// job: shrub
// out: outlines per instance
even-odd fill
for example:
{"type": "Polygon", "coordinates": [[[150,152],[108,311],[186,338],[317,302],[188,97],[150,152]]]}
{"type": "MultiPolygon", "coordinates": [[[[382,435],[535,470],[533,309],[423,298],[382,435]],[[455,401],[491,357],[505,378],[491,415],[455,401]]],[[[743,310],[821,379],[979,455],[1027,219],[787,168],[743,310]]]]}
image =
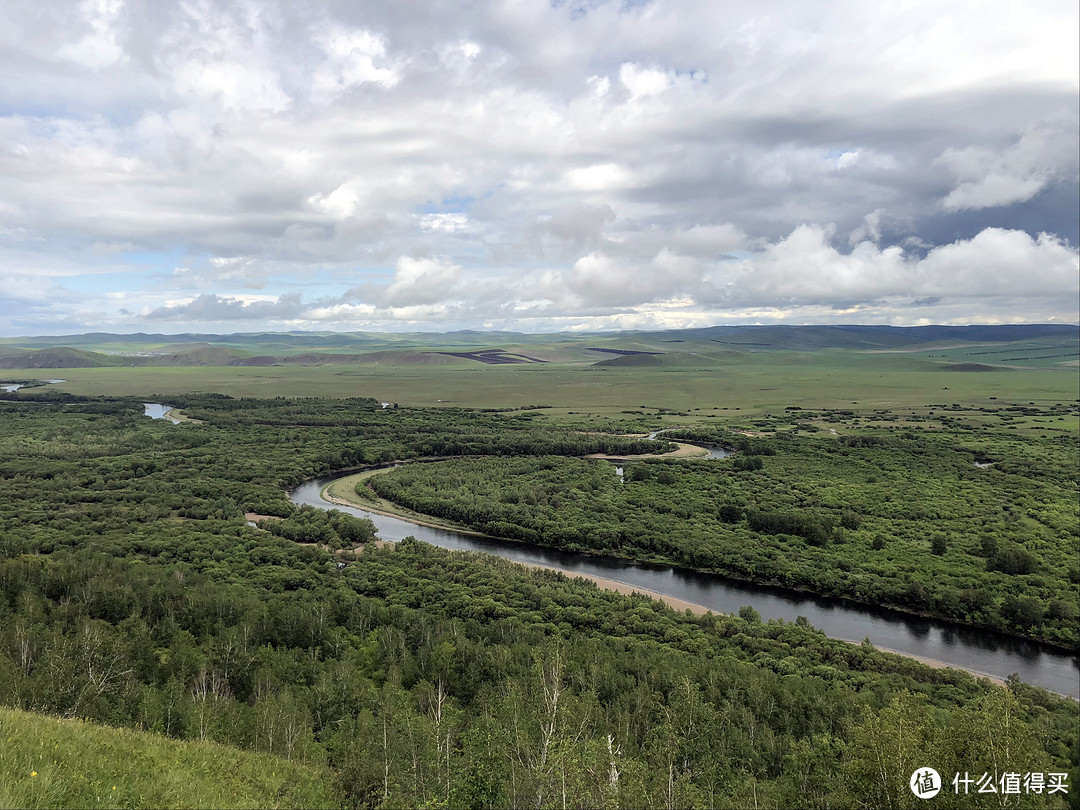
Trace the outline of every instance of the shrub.
{"type": "Polygon", "coordinates": [[[1015,544],[1008,544],[997,551],[987,562],[987,569],[992,571],[996,570],[1008,574],[1030,574],[1036,569],[1036,559],[1031,553],[1015,544]]]}
{"type": "Polygon", "coordinates": [[[743,519],[744,515],[742,508],[733,504],[724,504],[718,511],[718,516],[720,520],[726,523],[738,523],[743,519]]]}

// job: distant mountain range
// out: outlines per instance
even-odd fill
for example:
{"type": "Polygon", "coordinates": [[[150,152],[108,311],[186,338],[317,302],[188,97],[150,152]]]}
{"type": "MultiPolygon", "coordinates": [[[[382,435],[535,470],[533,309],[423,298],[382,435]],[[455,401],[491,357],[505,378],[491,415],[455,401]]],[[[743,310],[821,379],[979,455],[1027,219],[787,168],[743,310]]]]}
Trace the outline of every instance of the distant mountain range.
{"type": "MultiPolygon", "coordinates": [[[[1046,351],[1066,351],[1046,357],[1069,357],[1074,343],[1080,340],[1080,326],[1047,324],[894,327],[867,325],[754,326],[721,326],[680,330],[621,332],[531,334],[469,331],[405,334],[302,332],[230,334],[122,334],[102,333],[0,339],[0,369],[42,369],[135,366],[254,366],[343,363],[402,365],[427,364],[455,364],[588,363],[608,366],[659,365],[730,361],[750,352],[837,349],[862,351],[925,350],[975,344],[1009,344],[1027,341],[1047,341],[1046,351]]],[[[988,357],[986,364],[1009,359],[988,357]]]]}

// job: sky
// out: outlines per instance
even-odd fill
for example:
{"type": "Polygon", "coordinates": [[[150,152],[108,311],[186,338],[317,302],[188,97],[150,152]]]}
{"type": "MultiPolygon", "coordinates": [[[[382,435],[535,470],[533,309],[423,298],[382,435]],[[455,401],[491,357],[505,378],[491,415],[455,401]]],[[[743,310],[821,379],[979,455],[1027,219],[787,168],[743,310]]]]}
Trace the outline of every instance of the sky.
{"type": "Polygon", "coordinates": [[[668,328],[755,323],[967,324],[1080,321],[1080,66],[1076,1],[927,0],[737,3],[712,0],[428,2],[170,0],[0,1],[0,336],[86,332],[425,331],[492,329],[528,332],[668,328]]]}

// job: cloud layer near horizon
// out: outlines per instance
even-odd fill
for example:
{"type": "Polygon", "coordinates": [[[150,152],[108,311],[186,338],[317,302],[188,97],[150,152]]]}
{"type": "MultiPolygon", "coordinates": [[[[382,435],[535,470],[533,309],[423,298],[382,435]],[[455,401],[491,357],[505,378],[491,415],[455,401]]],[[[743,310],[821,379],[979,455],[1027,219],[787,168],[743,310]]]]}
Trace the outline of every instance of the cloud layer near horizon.
{"type": "Polygon", "coordinates": [[[0,333],[289,329],[588,329],[760,322],[945,323],[1078,320],[1078,30],[1076,3],[773,4],[756,8],[706,2],[481,3],[465,14],[440,4],[392,4],[209,2],[126,4],[120,0],[87,0],[72,14],[55,15],[39,4],[1,0],[10,24],[0,35],[0,65],[11,80],[0,85],[0,333]]]}

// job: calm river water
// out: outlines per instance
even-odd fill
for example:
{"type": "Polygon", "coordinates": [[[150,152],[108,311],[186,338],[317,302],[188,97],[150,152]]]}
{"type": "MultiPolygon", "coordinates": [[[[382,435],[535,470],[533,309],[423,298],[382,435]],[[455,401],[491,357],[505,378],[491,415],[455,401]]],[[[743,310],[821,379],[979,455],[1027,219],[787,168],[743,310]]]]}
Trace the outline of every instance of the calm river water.
{"type": "Polygon", "coordinates": [[[1080,699],[1080,659],[1033,643],[994,633],[869,607],[667,566],[636,563],[617,558],[560,551],[516,542],[477,537],[449,530],[427,527],[399,518],[326,502],[321,496],[321,488],[345,474],[310,480],[289,493],[294,504],[336,509],[373,520],[381,540],[396,541],[410,535],[425,542],[450,549],[486,552],[515,561],[557,568],[567,573],[597,576],[696,603],[722,613],[736,613],[741,606],[752,605],[765,620],[779,618],[793,622],[800,614],[830,637],[858,642],[867,636],[878,647],[937,660],[950,665],[1001,678],[1016,672],[1023,681],[1080,699]]]}
{"type": "Polygon", "coordinates": [[[179,424],[181,420],[168,415],[174,406],[158,403],[144,403],[144,415],[153,419],[166,419],[175,424],[179,424]]]}
{"type": "MultiPolygon", "coordinates": [[[[21,389],[29,387],[27,383],[0,383],[0,389],[6,392],[13,393],[21,389]]],[[[66,380],[58,379],[50,379],[46,380],[39,380],[38,382],[45,384],[58,384],[66,382],[66,380]]]]}

